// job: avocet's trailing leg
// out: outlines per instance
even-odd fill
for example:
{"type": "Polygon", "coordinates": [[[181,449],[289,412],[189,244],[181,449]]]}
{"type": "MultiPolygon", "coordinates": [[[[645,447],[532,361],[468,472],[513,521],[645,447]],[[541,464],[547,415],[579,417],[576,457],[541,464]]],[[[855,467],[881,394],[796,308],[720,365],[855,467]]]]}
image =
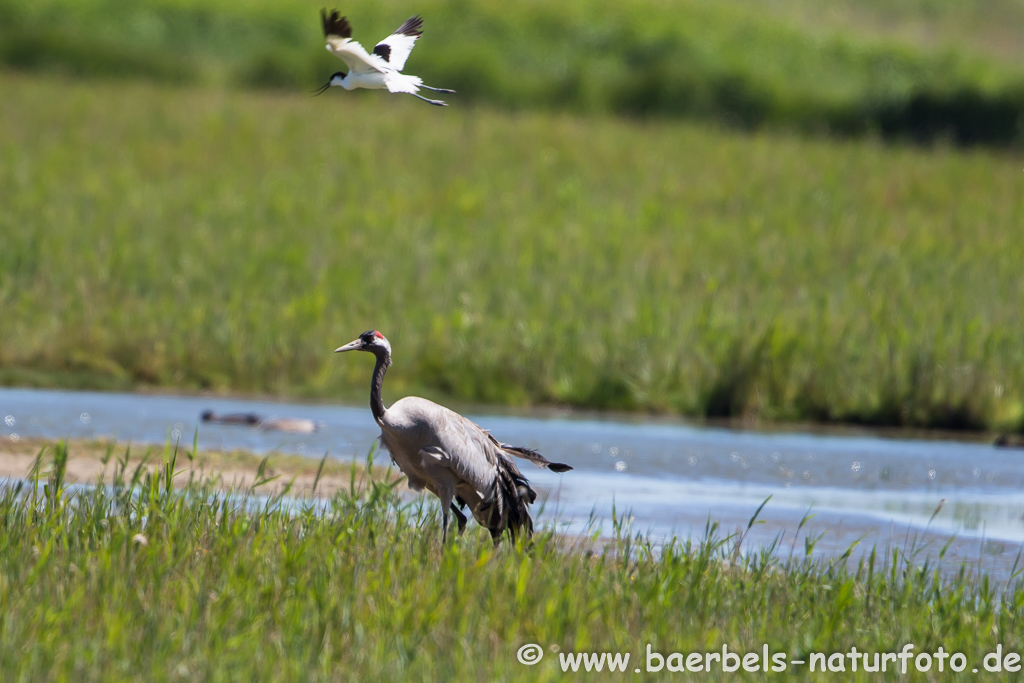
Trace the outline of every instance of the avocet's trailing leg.
{"type": "Polygon", "coordinates": [[[338,348],[335,352],[364,351],[375,354],[376,362],[372,377],[370,403],[372,413],[382,432],[381,440],[413,490],[429,490],[440,499],[443,525],[442,541],[446,541],[450,512],[455,514],[460,535],[468,519],[458,509],[468,506],[475,519],[490,532],[496,545],[506,530],[514,542],[518,534],[531,535],[534,527],[527,507],[536,500],[536,493],[511,459],[511,455],[529,460],[538,466],[556,472],[570,471],[572,467],[559,463],[552,463],[535,451],[501,443],[479,426],[455,412],[423,398],[405,397],[386,409],[380,396],[383,377],[391,362],[391,347],[387,339],[378,331],[367,331],[350,343],[338,348]]]}
{"type": "Polygon", "coordinates": [[[454,93],[454,91],[424,85],[419,77],[401,73],[407,59],[418,38],[422,35],[422,19],[418,15],[410,18],[393,34],[376,45],[370,54],[361,44],[351,39],[351,26],[345,17],[340,17],[337,9],[328,14],[326,9],[321,9],[321,15],[327,50],[344,61],[349,66],[349,72],[336,72],[315,94],[320,94],[332,86],[339,86],[351,91],[358,88],[375,89],[386,89],[390,92],[409,94],[429,103],[439,106],[448,106],[444,101],[426,98],[418,94],[420,88],[446,93],[454,93]]]}

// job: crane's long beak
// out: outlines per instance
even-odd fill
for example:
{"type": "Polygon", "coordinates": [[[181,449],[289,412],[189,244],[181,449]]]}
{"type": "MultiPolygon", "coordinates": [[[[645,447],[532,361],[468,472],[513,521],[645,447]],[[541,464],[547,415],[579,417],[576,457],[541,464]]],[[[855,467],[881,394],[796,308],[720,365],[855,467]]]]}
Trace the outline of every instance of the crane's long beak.
{"type": "Polygon", "coordinates": [[[312,91],[313,96],[317,96],[325,92],[331,85],[331,79],[328,82],[316,90],[312,91]]]}
{"type": "Polygon", "coordinates": [[[357,339],[336,349],[335,353],[362,349],[362,343],[361,339],[357,339]]]}

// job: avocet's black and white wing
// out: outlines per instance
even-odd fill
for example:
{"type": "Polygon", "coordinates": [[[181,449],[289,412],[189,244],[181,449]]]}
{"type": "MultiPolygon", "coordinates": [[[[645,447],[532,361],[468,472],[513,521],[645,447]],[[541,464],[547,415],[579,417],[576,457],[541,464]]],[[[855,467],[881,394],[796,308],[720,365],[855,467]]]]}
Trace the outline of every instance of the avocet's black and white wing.
{"type": "Polygon", "coordinates": [[[375,73],[383,73],[388,71],[389,64],[379,56],[369,54],[360,43],[351,39],[352,32],[350,23],[334,9],[329,15],[324,7],[321,12],[324,34],[327,42],[326,47],[334,55],[344,61],[351,71],[358,74],[375,73]]]}
{"type": "Polygon", "coordinates": [[[418,14],[407,20],[391,35],[377,44],[373,50],[373,54],[384,60],[392,68],[401,72],[417,40],[422,34],[422,28],[423,20],[418,14]]]}
{"type": "Polygon", "coordinates": [[[321,15],[327,50],[344,61],[349,66],[349,73],[337,72],[314,94],[320,94],[332,86],[339,86],[349,90],[360,89],[386,89],[393,93],[407,93],[436,106],[447,106],[445,102],[424,97],[417,93],[422,88],[438,92],[451,93],[455,91],[425,85],[420,77],[401,73],[408,57],[417,40],[422,34],[422,19],[417,15],[410,18],[393,34],[375,46],[372,54],[367,52],[363,46],[351,39],[352,29],[347,19],[334,10],[329,13],[323,8],[321,15]]]}

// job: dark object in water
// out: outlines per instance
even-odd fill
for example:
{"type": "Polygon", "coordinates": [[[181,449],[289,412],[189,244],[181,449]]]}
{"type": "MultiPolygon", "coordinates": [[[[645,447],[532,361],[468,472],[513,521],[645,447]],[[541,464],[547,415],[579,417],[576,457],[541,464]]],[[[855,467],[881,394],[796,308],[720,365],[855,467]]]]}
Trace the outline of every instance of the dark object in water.
{"type": "Polygon", "coordinates": [[[202,422],[212,422],[220,424],[228,424],[247,425],[252,426],[261,423],[261,419],[256,413],[243,413],[222,415],[218,415],[211,410],[206,410],[201,415],[202,422]]]}
{"type": "Polygon", "coordinates": [[[997,447],[1008,448],[1017,448],[1024,449],[1024,435],[1017,435],[999,434],[993,442],[993,445],[997,447]]]}
{"type": "Polygon", "coordinates": [[[273,417],[265,419],[254,413],[246,413],[218,415],[211,410],[206,410],[201,415],[202,421],[224,424],[251,426],[261,429],[303,434],[316,432],[317,426],[314,421],[304,418],[279,418],[273,417]]]}

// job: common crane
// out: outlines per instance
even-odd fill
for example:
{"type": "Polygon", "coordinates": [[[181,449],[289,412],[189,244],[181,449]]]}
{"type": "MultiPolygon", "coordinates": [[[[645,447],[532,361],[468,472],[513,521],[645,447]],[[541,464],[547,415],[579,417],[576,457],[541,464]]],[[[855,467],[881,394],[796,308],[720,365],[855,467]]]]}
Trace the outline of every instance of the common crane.
{"type": "Polygon", "coordinates": [[[450,510],[456,517],[460,536],[464,530],[467,518],[459,509],[468,506],[477,522],[488,529],[496,545],[506,529],[514,542],[520,531],[529,537],[534,528],[527,506],[535,501],[536,493],[509,456],[514,455],[555,472],[568,472],[572,467],[559,463],[552,463],[535,451],[502,443],[485,430],[454,411],[423,398],[405,397],[386,409],[381,398],[381,387],[386,370],[391,364],[391,345],[379,331],[370,330],[334,352],[363,351],[372,353],[376,359],[371,385],[370,406],[375,420],[381,428],[381,441],[400,470],[406,475],[410,488],[416,491],[427,489],[440,499],[442,514],[442,543],[446,542],[450,510]]]}

